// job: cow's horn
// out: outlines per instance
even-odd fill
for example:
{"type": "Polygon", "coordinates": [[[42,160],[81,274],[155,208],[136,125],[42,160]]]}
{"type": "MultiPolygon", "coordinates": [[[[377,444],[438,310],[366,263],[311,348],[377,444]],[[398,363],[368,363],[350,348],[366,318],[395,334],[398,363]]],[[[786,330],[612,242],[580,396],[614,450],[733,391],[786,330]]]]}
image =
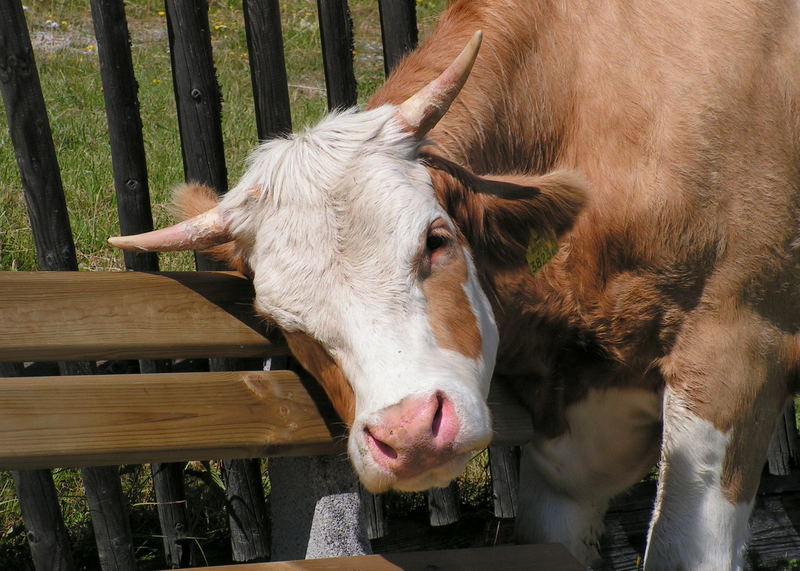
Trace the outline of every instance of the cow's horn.
{"type": "Polygon", "coordinates": [[[219,207],[215,207],[205,212],[169,227],[145,233],[135,235],[112,237],[108,240],[111,245],[124,250],[143,252],[202,250],[232,240],[219,207]]]}
{"type": "Polygon", "coordinates": [[[465,83],[475,61],[482,41],[482,31],[476,31],[465,47],[443,73],[400,105],[398,111],[400,118],[415,134],[416,138],[421,139],[432,129],[445,113],[465,83]]]}

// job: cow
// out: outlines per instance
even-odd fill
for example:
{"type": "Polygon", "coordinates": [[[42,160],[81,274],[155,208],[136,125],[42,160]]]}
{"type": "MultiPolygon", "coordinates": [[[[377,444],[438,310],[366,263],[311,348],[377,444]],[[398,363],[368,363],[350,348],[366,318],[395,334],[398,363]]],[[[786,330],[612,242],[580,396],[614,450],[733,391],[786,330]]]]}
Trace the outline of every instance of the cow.
{"type": "Polygon", "coordinates": [[[282,329],[295,356],[318,379],[349,426],[348,452],[361,481],[371,490],[417,490],[444,485],[459,473],[472,453],[491,440],[491,423],[485,400],[490,380],[510,387],[530,411],[536,438],[522,450],[517,538],[523,542],[563,542],[584,563],[595,561],[607,503],[658,466],[658,487],[645,556],[646,570],[742,568],[747,524],[775,421],[797,386],[800,357],[800,148],[800,6],[783,0],[575,1],[486,0],[453,2],[428,40],[402,61],[364,109],[336,111],[303,132],[265,142],[255,150],[239,183],[219,201],[198,185],[188,185],[179,194],[188,220],[150,234],[112,239],[113,245],[134,250],[211,250],[254,278],[256,310],[282,329]],[[547,263],[533,263],[544,243],[559,249],[547,263]]]}

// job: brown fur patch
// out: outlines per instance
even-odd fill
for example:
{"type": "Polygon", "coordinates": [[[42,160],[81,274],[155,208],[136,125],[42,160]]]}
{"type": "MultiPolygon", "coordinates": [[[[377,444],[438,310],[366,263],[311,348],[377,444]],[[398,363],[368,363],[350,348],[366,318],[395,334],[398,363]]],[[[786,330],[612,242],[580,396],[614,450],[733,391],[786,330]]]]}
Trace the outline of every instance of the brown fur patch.
{"type": "Polygon", "coordinates": [[[334,359],[330,356],[320,344],[307,335],[297,332],[283,332],[286,340],[293,355],[308,372],[319,382],[341,419],[349,426],[353,424],[355,413],[355,397],[349,382],[334,359]]]}
{"type": "MultiPolygon", "coordinates": [[[[219,197],[214,190],[207,186],[199,183],[186,183],[175,188],[173,192],[173,207],[179,219],[187,219],[207,211],[217,206],[219,202],[219,197]]],[[[224,263],[230,268],[248,276],[252,277],[253,273],[247,261],[246,254],[234,240],[208,249],[203,252],[224,263]]]]}
{"type": "Polygon", "coordinates": [[[710,316],[687,325],[670,356],[661,361],[667,384],[682,397],[692,414],[713,424],[717,430],[730,435],[730,445],[725,454],[721,484],[726,498],[733,504],[749,503],[756,493],[768,447],[778,417],[789,395],[790,373],[781,348],[789,337],[783,336],[748,310],[731,305],[717,310],[710,316]]]}
{"type": "Polygon", "coordinates": [[[479,327],[469,299],[463,287],[468,280],[467,263],[460,244],[454,242],[451,246],[448,255],[452,257],[447,264],[433,269],[428,277],[423,280],[421,288],[427,299],[427,310],[428,320],[439,347],[460,353],[470,359],[478,359],[482,353],[482,342],[479,327]]]}

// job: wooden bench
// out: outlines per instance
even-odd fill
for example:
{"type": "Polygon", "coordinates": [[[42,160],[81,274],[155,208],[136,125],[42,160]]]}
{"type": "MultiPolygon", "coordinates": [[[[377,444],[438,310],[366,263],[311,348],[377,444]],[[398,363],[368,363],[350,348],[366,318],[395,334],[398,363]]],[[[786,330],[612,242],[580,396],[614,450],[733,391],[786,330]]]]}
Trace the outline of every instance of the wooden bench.
{"type": "MultiPolygon", "coordinates": [[[[0,469],[26,469],[289,455],[331,454],[344,452],[341,424],[312,378],[292,371],[244,371],[20,377],[0,377],[0,469]]],[[[11,362],[208,357],[267,357],[288,353],[279,336],[269,336],[251,309],[253,291],[249,281],[234,272],[149,273],[5,272],[0,277],[0,361],[11,362]]],[[[446,551],[296,563],[259,564],[246,569],[466,569],[571,569],[576,565],[563,548],[551,546],[506,547],[488,550],[446,551]]],[[[533,437],[529,415],[511,396],[494,386],[488,401],[494,417],[495,443],[517,446],[533,437]]]]}
{"type": "MultiPolygon", "coordinates": [[[[270,455],[305,455],[343,452],[340,423],[312,380],[289,371],[254,371],[247,371],[110,375],[79,375],[0,379],[0,469],[17,469],[230,458],[246,458],[270,455]]],[[[253,294],[249,280],[230,272],[143,273],[131,272],[2,272],[0,280],[0,361],[45,361],[207,357],[265,357],[288,354],[285,344],[267,339],[262,324],[250,308],[253,294]]],[[[497,388],[490,395],[498,444],[517,445],[533,437],[528,412],[497,388]]]]}

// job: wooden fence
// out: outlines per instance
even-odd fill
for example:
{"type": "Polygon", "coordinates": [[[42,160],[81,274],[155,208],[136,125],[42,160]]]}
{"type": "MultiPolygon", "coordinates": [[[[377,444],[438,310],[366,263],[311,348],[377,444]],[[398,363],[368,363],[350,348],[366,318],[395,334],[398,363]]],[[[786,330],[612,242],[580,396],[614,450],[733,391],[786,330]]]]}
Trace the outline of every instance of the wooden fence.
{"type": "MultiPolygon", "coordinates": [[[[18,448],[8,439],[0,447],[0,468],[12,468],[36,570],[75,569],[51,474],[46,468],[56,465],[80,465],[92,516],[102,569],[135,569],[134,546],[116,466],[92,467],[93,462],[150,462],[163,538],[165,566],[178,567],[198,564],[185,505],[183,464],[174,462],[188,458],[233,458],[224,461],[233,561],[256,561],[269,559],[268,523],[257,456],[266,453],[316,453],[333,450],[331,421],[316,408],[313,388],[296,373],[235,373],[249,365],[238,358],[287,354],[279,339],[266,339],[240,308],[252,294],[246,281],[228,274],[134,274],[100,275],[43,273],[38,276],[8,272],[0,277],[0,375],[0,431],[5,436],[15,431],[18,448]],[[147,381],[153,411],[176,383],[168,359],[179,356],[209,357],[211,376],[195,376],[195,429],[204,423],[203,402],[245,382],[251,390],[233,395],[228,412],[270,408],[256,397],[265,387],[283,386],[298,398],[284,405],[309,417],[302,438],[294,431],[236,424],[237,434],[205,435],[197,443],[186,437],[187,425],[158,422],[159,447],[154,447],[152,427],[126,424],[124,431],[115,431],[119,401],[147,381]],[[75,402],[85,423],[70,431],[68,417],[49,424],[59,430],[31,425],[44,406],[55,414],[65,401],[75,402]],[[97,359],[138,358],[140,371],[153,376],[94,376],[97,359]],[[56,360],[62,378],[22,379],[32,354],[36,360],[56,360]],[[76,329],[72,307],[93,298],[95,314],[115,318],[99,320],[88,314],[76,329]],[[109,301],[106,293],[124,291],[112,308],[97,307],[109,301]],[[34,441],[27,442],[22,427],[38,430],[34,441]],[[151,331],[181,332],[156,341],[151,331]],[[144,325],[140,308],[149,307],[144,325]],[[97,395],[118,395],[104,402],[97,395]],[[275,434],[292,434],[281,441],[275,434]]],[[[0,2],[0,83],[36,246],[39,270],[50,272],[78,270],[56,155],[20,0],[0,2]]],[[[206,0],[165,0],[170,52],[186,180],[202,181],[221,193],[228,187],[221,131],[221,98],[214,70],[206,0]]],[[[124,235],[152,229],[147,169],[125,10],[123,0],[90,0],[101,70],[120,226],[124,235]]],[[[242,0],[259,139],[292,130],[278,0],[242,0]]],[[[357,95],[352,59],[353,31],[346,0],[317,0],[328,108],[353,106],[357,95]]],[[[515,516],[517,450],[512,446],[528,437],[524,415],[498,396],[496,417],[506,421],[497,434],[510,436],[490,449],[498,540],[507,539],[504,523],[515,516]]],[[[652,498],[652,484],[644,484],[616,504],[610,515],[606,555],[617,569],[636,569],[652,498]]],[[[758,514],[769,537],[752,551],[766,565],[800,556],[800,544],[792,522],[798,521],[796,476],[769,482],[771,493],[780,488],[786,522],[776,522],[776,499],[758,514]],[[785,534],[776,541],[774,529],[785,534]]],[[[379,1],[385,72],[418,42],[414,0],[379,1]]],[[[773,441],[769,465],[771,473],[789,475],[799,456],[793,406],[773,441]]],[[[459,518],[453,488],[429,493],[431,524],[448,526],[459,518]]],[[[380,498],[364,494],[374,547],[390,550],[406,547],[386,536],[380,498]]],[[[125,267],[142,272],[158,272],[157,255],[125,253],[125,267]]],[[[204,272],[225,269],[199,255],[196,268],[204,272]]]]}

